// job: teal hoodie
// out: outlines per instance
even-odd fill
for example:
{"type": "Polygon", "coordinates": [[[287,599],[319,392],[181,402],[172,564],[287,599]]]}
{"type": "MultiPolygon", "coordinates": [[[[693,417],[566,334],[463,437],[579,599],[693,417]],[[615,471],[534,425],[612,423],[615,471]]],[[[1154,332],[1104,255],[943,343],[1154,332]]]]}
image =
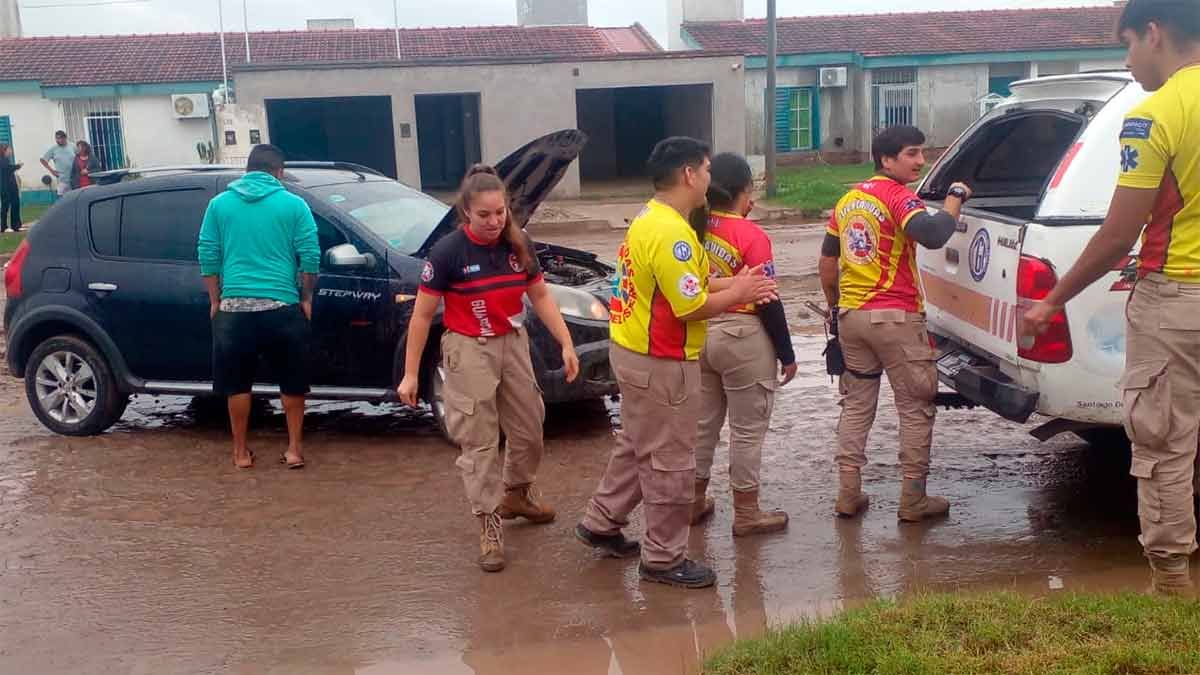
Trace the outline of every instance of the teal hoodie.
{"type": "Polygon", "coordinates": [[[319,269],[320,252],[316,225],[310,209],[304,199],[288,192],[276,178],[264,172],[251,172],[230,184],[225,192],[213,199],[208,205],[199,235],[198,254],[202,276],[221,276],[222,298],[264,298],[291,304],[299,302],[297,271],[316,275],[319,269]]]}

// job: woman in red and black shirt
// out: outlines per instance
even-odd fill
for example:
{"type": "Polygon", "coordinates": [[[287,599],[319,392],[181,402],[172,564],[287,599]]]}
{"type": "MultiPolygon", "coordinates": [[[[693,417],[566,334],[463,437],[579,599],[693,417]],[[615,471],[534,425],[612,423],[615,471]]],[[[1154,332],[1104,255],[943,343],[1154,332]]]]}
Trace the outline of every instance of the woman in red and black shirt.
{"type": "Polygon", "coordinates": [[[544,281],[530,241],[511,218],[505,186],[492,167],[472,166],[463,182],[457,207],[465,225],[436,243],[426,263],[408,334],[405,375],[398,389],[400,400],[413,407],[417,404],[420,365],[433,319],[441,300],[445,305],[441,350],[445,372],[446,427],[451,438],[462,450],[457,462],[475,515],[480,519],[481,568],[492,573],[505,567],[501,520],[522,517],[536,523],[553,522],[556,512],[540,500],[533,487],[543,448],[544,405],[531,363],[529,340],[523,324],[525,314],[523,296],[528,295],[534,309],[561,346],[567,382],[575,380],[580,367],[568,329],[544,281]],[[507,438],[503,471],[499,463],[499,434],[502,428],[507,438]]]}

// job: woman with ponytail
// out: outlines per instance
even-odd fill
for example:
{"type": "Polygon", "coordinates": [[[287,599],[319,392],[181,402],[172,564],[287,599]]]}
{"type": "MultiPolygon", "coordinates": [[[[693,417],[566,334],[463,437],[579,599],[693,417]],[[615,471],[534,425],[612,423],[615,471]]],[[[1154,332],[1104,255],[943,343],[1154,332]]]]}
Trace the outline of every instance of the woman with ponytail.
{"type": "MultiPolygon", "coordinates": [[[[760,511],[759,504],[761,449],[771,416],[776,389],[794,378],[797,368],[782,302],[776,299],[768,303],[736,306],[708,323],[706,344],[701,355],[701,414],[696,452],[696,488],[691,522],[698,524],[714,511],[714,501],[706,494],[719,435],[728,415],[730,428],[730,480],[734,505],[733,535],[741,536],[785,530],[789,518],[783,511],[760,511]],[[777,361],[781,378],[776,380],[777,361]]],[[[708,196],[710,215],[704,239],[710,265],[716,278],[735,277],[743,268],[761,266],[766,276],[774,279],[773,251],[767,234],[746,217],[752,208],[753,179],[750,167],[743,157],[726,153],[713,158],[708,196]]]]}
{"type": "Polygon", "coordinates": [[[462,449],[457,462],[473,512],[479,521],[481,554],[477,562],[484,571],[497,572],[505,567],[502,520],[522,517],[540,525],[555,520],[556,511],[541,501],[534,485],[543,450],[544,405],[531,363],[529,339],[524,327],[524,295],[528,295],[534,310],[560,344],[566,379],[571,383],[578,376],[579,364],[567,326],[543,279],[531,242],[511,218],[506,187],[492,166],[472,166],[463,181],[456,207],[464,225],[435,244],[426,262],[408,334],[405,373],[398,390],[399,398],[409,406],[417,406],[420,368],[430,329],[440,301],[445,303],[441,351],[445,374],[446,427],[452,440],[462,449]],[[503,467],[500,463],[499,435],[502,430],[507,438],[503,467]]]}

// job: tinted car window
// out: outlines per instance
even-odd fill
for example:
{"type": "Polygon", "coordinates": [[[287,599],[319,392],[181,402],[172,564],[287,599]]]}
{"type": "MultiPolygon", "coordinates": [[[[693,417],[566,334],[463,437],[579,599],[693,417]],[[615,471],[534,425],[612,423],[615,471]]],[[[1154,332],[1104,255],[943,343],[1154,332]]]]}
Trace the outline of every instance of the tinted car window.
{"type": "Polygon", "coordinates": [[[119,235],[121,198],[117,198],[93,203],[90,207],[89,224],[93,249],[99,254],[105,256],[117,256],[119,252],[119,235]]]}
{"type": "Polygon", "coordinates": [[[341,244],[348,243],[346,237],[331,223],[326,219],[314,213],[313,215],[317,226],[319,243],[322,254],[323,254],[333,247],[341,244]]]}
{"type": "Polygon", "coordinates": [[[205,211],[211,196],[205,188],[130,195],[124,197],[121,224],[121,256],[131,258],[180,261],[196,261],[198,236],[205,211]]]}

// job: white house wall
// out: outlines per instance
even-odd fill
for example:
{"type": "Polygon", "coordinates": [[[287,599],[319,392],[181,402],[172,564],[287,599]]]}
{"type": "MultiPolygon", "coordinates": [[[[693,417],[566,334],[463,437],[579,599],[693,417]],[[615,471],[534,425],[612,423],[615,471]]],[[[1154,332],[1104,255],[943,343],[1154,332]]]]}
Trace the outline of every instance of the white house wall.
{"type": "MultiPolygon", "coordinates": [[[[575,90],[640,86],[711,84],[713,88],[714,147],[744,153],[746,108],[741,57],[710,57],[706,58],[596,61],[574,63],[508,64],[380,68],[243,71],[235,74],[241,103],[262,104],[269,99],[379,95],[391,96],[397,169],[400,180],[411,185],[421,184],[414,98],[418,94],[479,93],[481,148],[484,161],[495,161],[540,135],[577,126],[575,90]],[[399,125],[410,124],[415,128],[410,138],[400,138],[399,125]]],[[[577,196],[581,191],[578,163],[573,164],[554,194],[561,197],[577,196]]]]}
{"type": "Polygon", "coordinates": [[[126,156],[133,166],[152,166],[190,164],[202,163],[195,146],[200,142],[209,143],[213,138],[211,118],[186,119],[176,119],[170,95],[124,97],[120,99],[126,156]]]}
{"type": "MultiPolygon", "coordinates": [[[[126,156],[137,166],[200,163],[195,147],[197,141],[212,139],[209,119],[175,120],[170,95],[121,97],[120,105],[126,156]]],[[[15,158],[25,166],[19,173],[23,189],[41,189],[41,178],[47,173],[38,160],[54,142],[54,131],[65,128],[62,107],[58,100],[44,98],[39,92],[0,95],[0,114],[11,117],[15,158]]],[[[80,139],[70,138],[71,144],[80,139]]]]}
{"type": "Polygon", "coordinates": [[[12,126],[14,158],[25,165],[19,174],[23,190],[41,188],[40,178],[47,173],[38,161],[48,148],[54,144],[54,132],[63,125],[61,110],[56,102],[42,98],[39,92],[14,94],[0,94],[0,115],[10,116],[12,126]]]}
{"type": "Polygon", "coordinates": [[[985,64],[920,67],[917,72],[916,123],[926,135],[928,145],[932,147],[944,147],[949,145],[971,124],[979,117],[979,99],[988,93],[989,66],[985,64]]]}

